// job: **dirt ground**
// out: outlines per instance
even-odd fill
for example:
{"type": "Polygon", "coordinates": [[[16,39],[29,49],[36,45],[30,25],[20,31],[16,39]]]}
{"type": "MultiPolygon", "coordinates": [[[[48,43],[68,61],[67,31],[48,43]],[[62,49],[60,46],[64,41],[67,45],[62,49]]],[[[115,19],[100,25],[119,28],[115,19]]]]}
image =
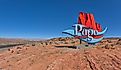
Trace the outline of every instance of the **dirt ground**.
{"type": "Polygon", "coordinates": [[[1,53],[0,54],[0,70],[121,70],[121,47],[116,47],[111,49],[99,48],[85,48],[81,49],[63,48],[57,48],[53,46],[45,46],[47,47],[41,46],[20,46],[16,47],[9,49],[8,50],[1,53]]]}

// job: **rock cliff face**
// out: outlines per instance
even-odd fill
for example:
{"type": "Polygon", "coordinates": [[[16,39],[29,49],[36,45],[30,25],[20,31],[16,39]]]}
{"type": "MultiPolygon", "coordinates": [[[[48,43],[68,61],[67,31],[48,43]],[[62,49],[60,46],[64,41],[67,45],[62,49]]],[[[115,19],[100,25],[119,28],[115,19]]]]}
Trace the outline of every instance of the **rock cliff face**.
{"type": "MultiPolygon", "coordinates": [[[[103,31],[102,30],[102,29],[101,25],[96,22],[94,18],[93,14],[88,13],[90,14],[86,13],[80,12],[78,19],[78,24],[80,24],[84,25],[88,28],[90,28],[98,31],[99,32],[103,31]]],[[[103,36],[101,36],[92,36],[95,38],[99,38],[103,36]]]]}

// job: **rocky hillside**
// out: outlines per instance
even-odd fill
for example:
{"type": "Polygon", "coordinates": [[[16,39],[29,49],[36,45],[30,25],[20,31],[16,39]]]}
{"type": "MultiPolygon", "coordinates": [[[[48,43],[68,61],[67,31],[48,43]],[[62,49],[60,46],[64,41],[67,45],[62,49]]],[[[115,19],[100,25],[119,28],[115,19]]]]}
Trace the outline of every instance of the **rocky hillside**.
{"type": "MultiPolygon", "coordinates": [[[[86,48],[75,49],[71,48],[59,48],[55,47],[56,45],[67,46],[74,44],[78,42],[78,40],[73,38],[56,38],[45,41],[40,41],[32,44],[22,45],[24,46],[19,46],[12,48],[0,53],[0,70],[121,70],[121,39],[117,38],[113,38],[105,39],[101,42],[95,45],[92,46],[94,47],[88,47],[92,45],[90,45],[86,48]]],[[[82,43],[83,45],[83,42],[82,43]]],[[[86,46],[86,43],[85,44],[86,46]]]]}

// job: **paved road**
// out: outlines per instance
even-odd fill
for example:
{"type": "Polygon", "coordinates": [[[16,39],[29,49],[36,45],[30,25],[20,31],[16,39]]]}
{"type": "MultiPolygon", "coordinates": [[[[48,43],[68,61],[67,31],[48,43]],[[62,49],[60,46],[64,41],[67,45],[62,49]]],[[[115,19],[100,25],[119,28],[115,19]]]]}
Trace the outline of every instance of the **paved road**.
{"type": "Polygon", "coordinates": [[[21,45],[25,45],[23,44],[12,44],[8,45],[0,45],[0,52],[1,52],[10,48],[21,45]]]}

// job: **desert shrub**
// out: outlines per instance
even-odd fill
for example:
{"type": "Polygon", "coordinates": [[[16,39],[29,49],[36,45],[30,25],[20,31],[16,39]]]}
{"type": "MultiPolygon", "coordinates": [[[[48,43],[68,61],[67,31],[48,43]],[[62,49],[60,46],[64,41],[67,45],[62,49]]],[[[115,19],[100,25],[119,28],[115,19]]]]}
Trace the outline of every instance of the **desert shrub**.
{"type": "Polygon", "coordinates": [[[35,44],[32,44],[32,46],[35,46],[35,44]]]}
{"type": "Polygon", "coordinates": [[[121,39],[117,40],[120,41],[121,41],[121,39]]]}
{"type": "Polygon", "coordinates": [[[107,40],[108,43],[111,43],[111,40],[107,40]]]}

